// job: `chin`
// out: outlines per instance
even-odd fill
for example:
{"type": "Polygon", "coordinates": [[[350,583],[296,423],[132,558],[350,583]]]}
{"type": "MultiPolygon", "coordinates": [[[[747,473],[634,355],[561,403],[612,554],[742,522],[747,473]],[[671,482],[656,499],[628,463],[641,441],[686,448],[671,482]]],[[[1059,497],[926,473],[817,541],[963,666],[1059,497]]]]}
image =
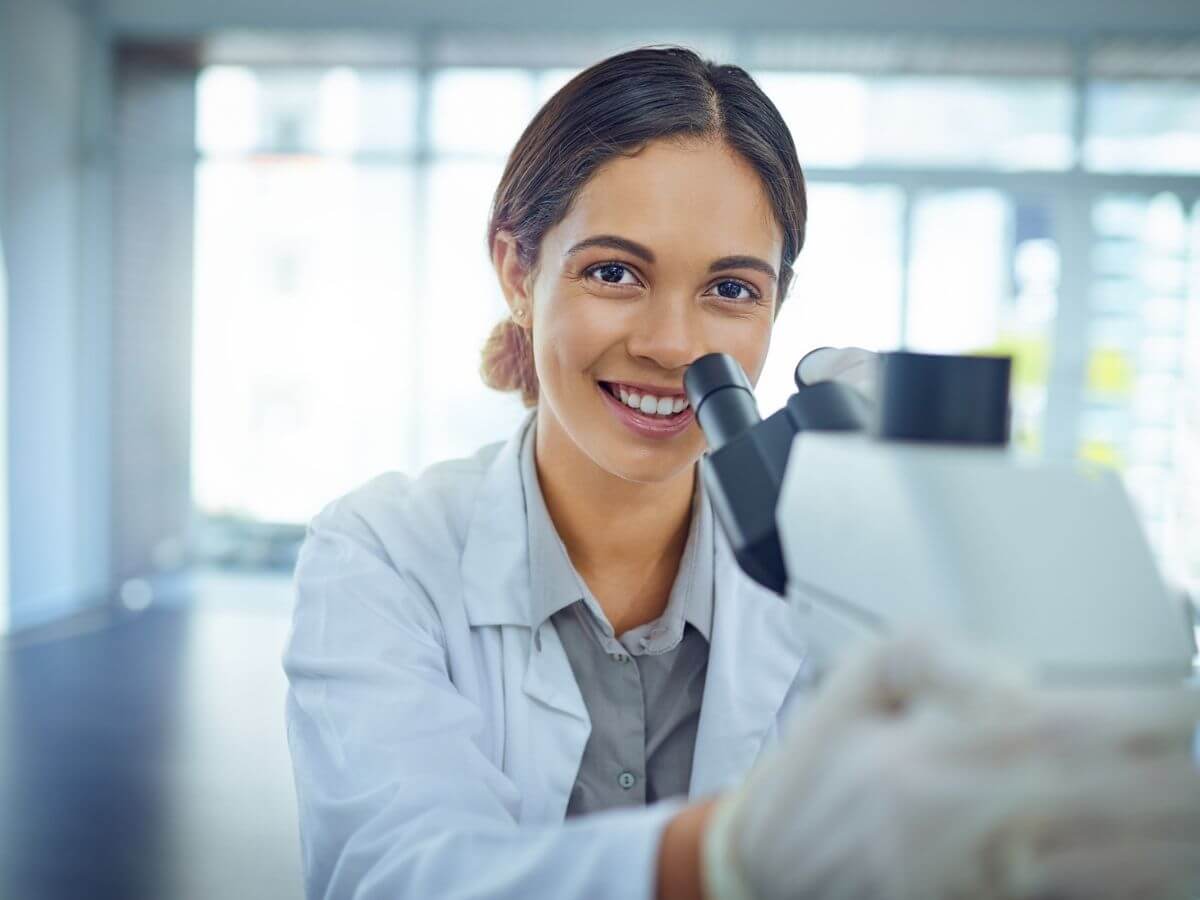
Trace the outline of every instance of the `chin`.
{"type": "Polygon", "coordinates": [[[666,482],[682,476],[691,470],[702,453],[703,448],[693,448],[690,443],[672,447],[639,446],[634,439],[622,439],[619,435],[616,441],[608,437],[605,441],[605,452],[598,457],[593,457],[607,471],[628,481],[645,484],[652,484],[666,482]]]}

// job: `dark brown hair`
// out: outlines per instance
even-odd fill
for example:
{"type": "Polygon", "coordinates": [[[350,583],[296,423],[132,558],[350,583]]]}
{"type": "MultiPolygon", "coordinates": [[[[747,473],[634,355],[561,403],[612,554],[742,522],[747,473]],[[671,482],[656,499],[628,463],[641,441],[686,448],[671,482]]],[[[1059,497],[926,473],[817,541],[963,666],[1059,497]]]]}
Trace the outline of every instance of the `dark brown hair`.
{"type": "MultiPolygon", "coordinates": [[[[792,264],[803,246],[807,213],[805,183],[791,134],[774,104],[742,67],[707,62],[690,49],[676,46],[643,47],[607,58],[576,75],[547,101],[530,122],[512,150],[493,199],[487,236],[489,258],[498,231],[506,229],[514,234],[518,259],[526,271],[535,269],[543,235],[566,216],[575,197],[602,164],[618,156],[633,156],[651,141],[664,138],[721,140],[746,160],[759,174],[783,232],[776,314],[793,277],[792,264]]],[[[485,383],[500,391],[519,391],[527,408],[536,405],[538,387],[528,330],[506,318],[494,328],[485,345],[481,370],[485,383]]]]}

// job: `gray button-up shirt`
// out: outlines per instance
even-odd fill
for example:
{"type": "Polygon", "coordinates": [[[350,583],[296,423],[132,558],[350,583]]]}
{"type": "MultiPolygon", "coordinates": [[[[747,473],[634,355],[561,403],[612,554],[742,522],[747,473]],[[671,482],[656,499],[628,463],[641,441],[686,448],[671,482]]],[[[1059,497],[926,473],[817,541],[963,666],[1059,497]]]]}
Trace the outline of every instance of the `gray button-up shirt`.
{"type": "Polygon", "coordinates": [[[549,515],[538,483],[534,453],[536,418],[524,434],[521,450],[521,470],[527,517],[535,629],[549,618],[559,636],[576,677],[592,725],[567,810],[567,817],[614,807],[643,805],[666,797],[687,794],[708,659],[713,599],[714,528],[711,507],[699,476],[693,496],[691,523],[679,569],[662,616],[617,636],[595,597],[575,569],[549,515]]]}

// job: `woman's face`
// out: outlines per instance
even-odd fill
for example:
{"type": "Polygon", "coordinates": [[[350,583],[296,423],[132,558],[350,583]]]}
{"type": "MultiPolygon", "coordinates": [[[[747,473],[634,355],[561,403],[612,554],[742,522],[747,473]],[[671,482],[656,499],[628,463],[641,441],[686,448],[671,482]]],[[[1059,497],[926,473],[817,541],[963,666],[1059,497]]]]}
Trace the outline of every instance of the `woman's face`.
{"type": "Polygon", "coordinates": [[[689,407],[673,418],[636,411],[619,399],[623,386],[642,386],[640,394],[669,399],[683,396],[683,376],[689,364],[702,355],[720,351],[735,357],[755,384],[766,359],[776,304],[783,235],[756,170],[721,142],[655,141],[632,158],[619,157],[601,167],[581,191],[566,218],[544,235],[537,266],[516,301],[532,305],[532,340],[539,385],[539,429],[562,430],[579,450],[604,470],[633,482],[661,482],[688,470],[707,446],[689,407]]]}

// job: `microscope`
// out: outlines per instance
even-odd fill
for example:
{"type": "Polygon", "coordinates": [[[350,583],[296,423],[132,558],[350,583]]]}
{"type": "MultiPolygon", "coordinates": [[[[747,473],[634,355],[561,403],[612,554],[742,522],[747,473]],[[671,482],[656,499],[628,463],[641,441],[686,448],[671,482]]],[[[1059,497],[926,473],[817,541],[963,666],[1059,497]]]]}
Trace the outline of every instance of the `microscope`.
{"type": "Polygon", "coordinates": [[[700,468],[718,520],[744,573],[786,600],[808,620],[813,663],[820,672],[848,647],[874,635],[928,628],[957,635],[1025,666],[1042,682],[1076,686],[1105,684],[1176,685],[1190,677],[1197,646],[1188,615],[1165,584],[1118,474],[1110,470],[1018,459],[1009,451],[1009,357],[860,352],[870,370],[871,391],[856,390],[847,379],[803,380],[804,360],[796,367],[796,390],[783,409],[761,419],[749,381],[735,359],[720,353],[696,359],[685,375],[685,390],[709,446],[700,468]]]}

